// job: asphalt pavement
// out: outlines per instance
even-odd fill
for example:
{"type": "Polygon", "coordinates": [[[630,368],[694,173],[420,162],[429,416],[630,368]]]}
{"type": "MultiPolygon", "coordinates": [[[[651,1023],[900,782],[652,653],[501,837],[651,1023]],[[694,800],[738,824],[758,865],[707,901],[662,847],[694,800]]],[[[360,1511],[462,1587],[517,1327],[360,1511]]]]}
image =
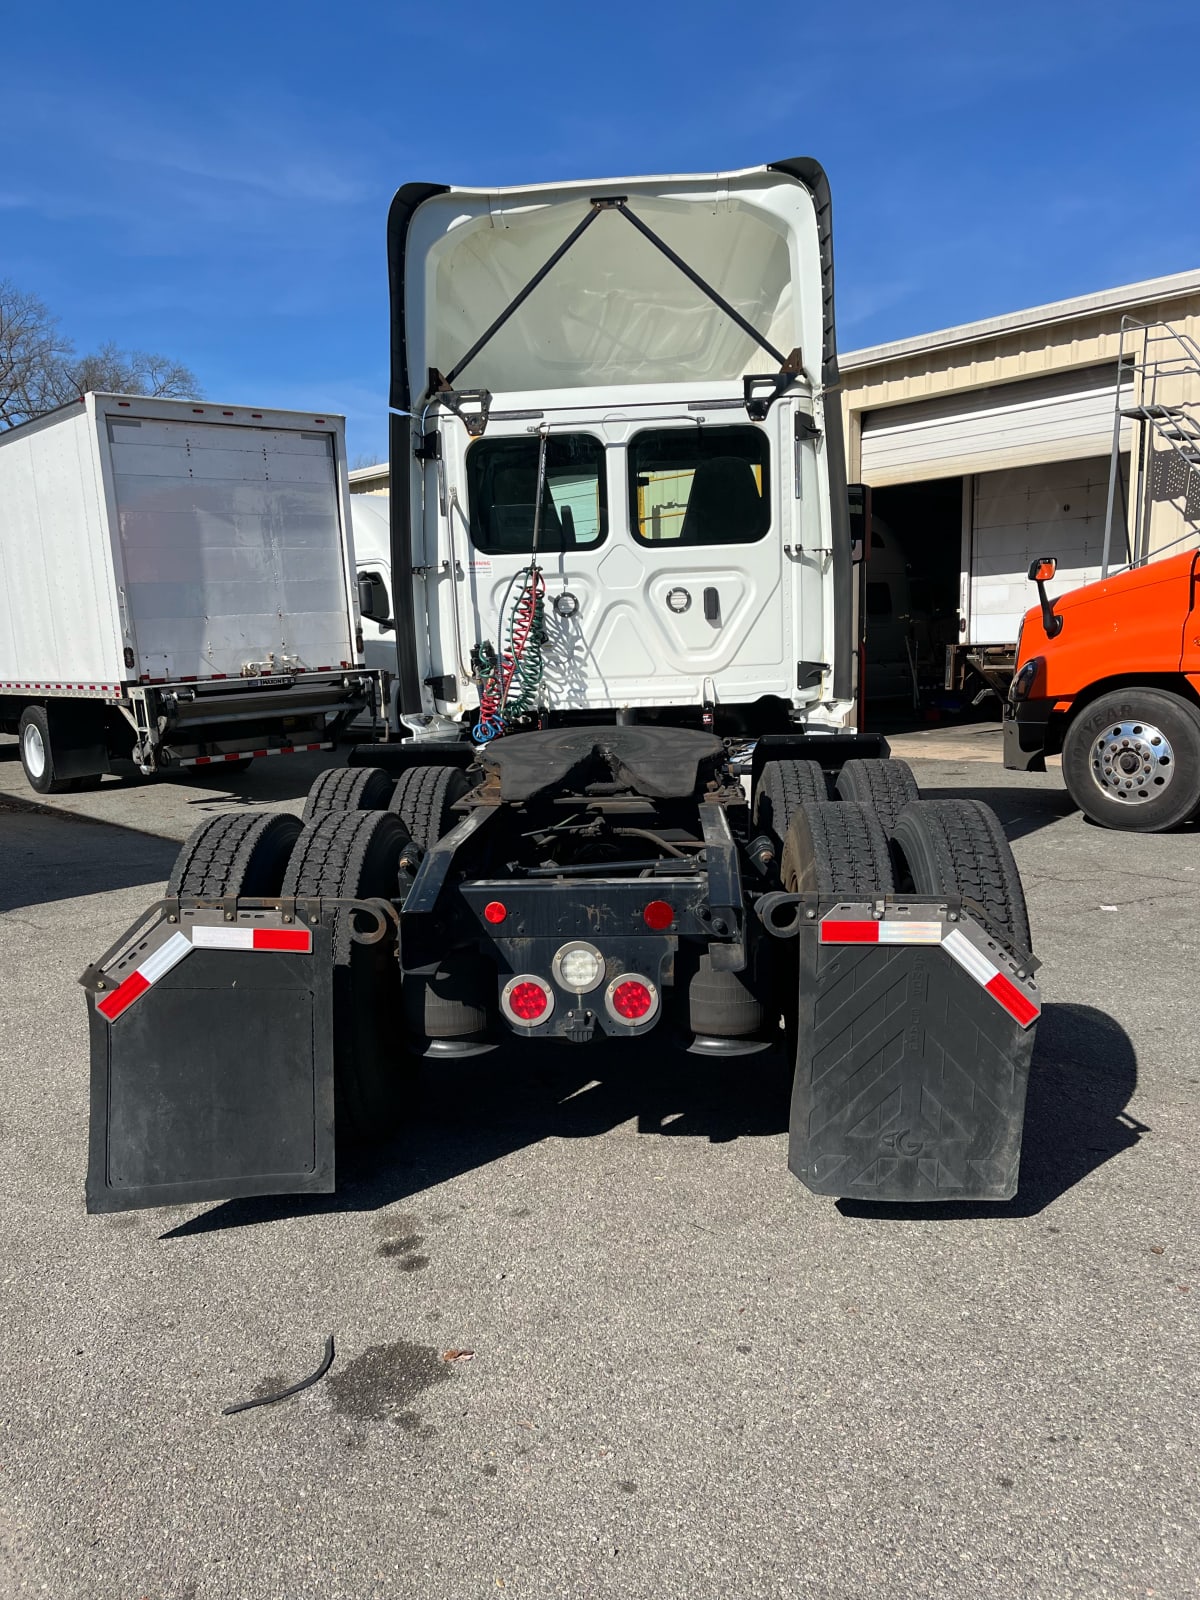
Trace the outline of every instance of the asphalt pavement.
{"type": "Polygon", "coordinates": [[[1046,1003],[1032,1074],[1020,1192],[1010,1205],[906,1210],[837,1204],[810,1196],[786,1171],[787,1072],[769,1060],[727,1068],[636,1046],[514,1050],[427,1078],[407,1124],[385,1150],[342,1171],[334,1198],[246,1202],[87,1218],[83,1207],[88,1067],[84,996],[74,981],[160,890],[180,839],[209,807],[299,805],[312,774],[285,758],[227,783],[110,781],[99,791],[28,809],[15,763],[0,761],[0,1188],[4,1236],[0,1293],[0,1596],[73,1600],[470,1600],[487,1595],[766,1600],[1184,1597],[1200,1594],[1197,1500],[1200,1046],[1196,993],[1200,831],[1146,839],[1094,829],[1072,809],[1055,774],[1025,777],[954,755],[914,763],[924,793],[975,793],[1001,812],[1025,878],[1046,1003]],[[326,1378],[282,1403],[224,1416],[227,1405],[293,1383],[315,1369],[331,1332],[337,1355],[326,1378]]]}

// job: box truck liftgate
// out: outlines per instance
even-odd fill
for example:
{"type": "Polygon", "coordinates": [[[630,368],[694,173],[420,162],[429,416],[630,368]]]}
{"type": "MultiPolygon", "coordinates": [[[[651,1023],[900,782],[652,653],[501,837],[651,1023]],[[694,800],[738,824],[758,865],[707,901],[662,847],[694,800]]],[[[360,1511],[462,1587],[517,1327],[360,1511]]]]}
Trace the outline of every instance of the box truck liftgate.
{"type": "MultiPolygon", "coordinates": [[[[356,940],[372,946],[390,968],[373,1026],[387,1029],[394,1010],[396,1054],[400,1055],[398,931],[405,913],[393,902],[288,899],[214,902],[174,897],[160,902],[81,980],[89,996],[92,1060],[88,1210],[98,1212],[268,1194],[330,1192],[335,1188],[335,1081],[348,1064],[335,1061],[335,1036],[349,1024],[350,990],[338,991],[332,931],[339,914],[354,919],[356,940]]],[[[788,1161],[795,1175],[816,1194],[884,1201],[1006,1200],[1016,1191],[1025,1094],[1040,1003],[1030,955],[1007,947],[960,897],[874,897],[862,900],[777,892],[758,897],[750,913],[783,949],[796,950],[797,1001],[789,1032],[796,1053],[788,1161]]],[[[480,912],[503,903],[508,916],[535,927],[554,909],[545,940],[523,939],[519,964],[543,972],[543,956],[579,925],[633,925],[623,899],[646,900],[645,884],[605,885],[599,896],[555,896],[519,911],[529,884],[490,882],[463,891],[480,912]],[[578,915],[568,927],[560,915],[573,905],[578,915]]],[[[625,938],[612,965],[652,974],[647,993],[674,956],[675,935],[646,933],[625,938]]],[[[714,919],[702,885],[692,880],[679,904],[681,918],[714,919]]],[[[666,900],[681,886],[664,879],[652,886],[666,900]]],[[[573,1037],[570,1020],[563,1016],[559,1037],[573,1037]]],[[[520,971],[504,984],[511,1002],[520,971]]]]}

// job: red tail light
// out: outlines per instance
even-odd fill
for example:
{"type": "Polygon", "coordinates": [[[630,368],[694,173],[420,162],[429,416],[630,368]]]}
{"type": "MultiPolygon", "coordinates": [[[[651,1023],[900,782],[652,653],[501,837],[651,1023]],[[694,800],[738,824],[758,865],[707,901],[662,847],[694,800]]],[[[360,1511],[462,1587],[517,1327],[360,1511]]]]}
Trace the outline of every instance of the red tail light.
{"type": "Polygon", "coordinates": [[[509,1005],[514,1014],[522,1021],[535,1022],[540,1019],[547,1009],[549,1001],[548,992],[539,984],[527,981],[516,985],[509,995],[509,1005]]]}
{"type": "Polygon", "coordinates": [[[673,908],[666,902],[657,900],[647,904],[643,912],[643,919],[648,928],[654,931],[663,931],[671,926],[674,920],[673,908]]]}
{"type": "Polygon", "coordinates": [[[498,901],[491,901],[485,906],[483,914],[486,921],[491,924],[496,925],[505,922],[507,912],[505,905],[498,901]]]}
{"type": "Polygon", "coordinates": [[[554,1010],[554,998],[552,990],[541,978],[530,974],[519,974],[510,979],[501,992],[501,1008],[508,1020],[518,1026],[530,1028],[546,1021],[554,1010]]]}
{"type": "Polygon", "coordinates": [[[610,1016],[620,1022],[636,1024],[652,1020],[659,1010],[659,995],[656,986],[649,980],[633,973],[626,973],[611,981],[605,993],[605,1003],[610,1016]]]}

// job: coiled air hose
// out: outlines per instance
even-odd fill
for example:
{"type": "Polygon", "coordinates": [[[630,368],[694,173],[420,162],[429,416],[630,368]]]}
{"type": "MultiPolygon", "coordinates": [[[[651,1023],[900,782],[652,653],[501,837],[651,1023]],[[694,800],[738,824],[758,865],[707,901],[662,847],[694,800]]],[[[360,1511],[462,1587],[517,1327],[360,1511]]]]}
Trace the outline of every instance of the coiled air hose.
{"type": "Polygon", "coordinates": [[[504,733],[511,722],[536,709],[540,698],[543,670],[545,583],[541,568],[532,564],[516,574],[512,588],[516,589],[516,598],[508,613],[506,646],[498,658],[487,640],[480,645],[477,654],[481,679],[479,716],[472,735],[477,743],[486,743],[504,733]]]}

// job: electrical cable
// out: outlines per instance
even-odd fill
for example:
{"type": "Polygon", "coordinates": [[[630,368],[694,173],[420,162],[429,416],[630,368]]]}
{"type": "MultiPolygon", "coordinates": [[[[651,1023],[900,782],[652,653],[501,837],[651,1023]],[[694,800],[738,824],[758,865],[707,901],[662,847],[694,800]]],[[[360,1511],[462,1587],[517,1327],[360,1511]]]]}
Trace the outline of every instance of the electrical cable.
{"type": "Polygon", "coordinates": [[[333,1363],[335,1352],[334,1338],[332,1334],[326,1338],[323,1360],[317,1370],[309,1377],[274,1394],[254,1398],[222,1408],[222,1415],[233,1415],[252,1408],[275,1403],[314,1385],[327,1373],[333,1363]]]}

